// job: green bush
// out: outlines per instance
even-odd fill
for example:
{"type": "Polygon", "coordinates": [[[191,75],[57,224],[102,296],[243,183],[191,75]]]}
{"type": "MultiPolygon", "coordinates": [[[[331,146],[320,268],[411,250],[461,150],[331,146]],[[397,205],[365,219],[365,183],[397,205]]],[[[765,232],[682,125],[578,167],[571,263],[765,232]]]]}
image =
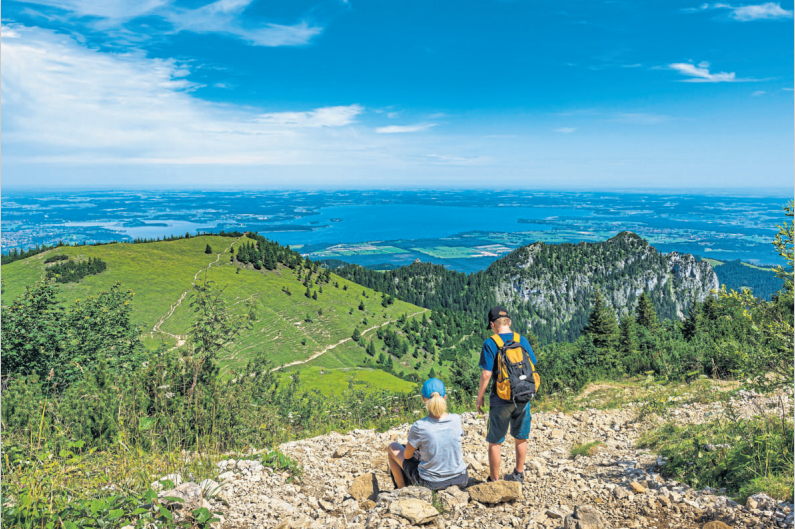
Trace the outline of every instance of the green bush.
{"type": "Polygon", "coordinates": [[[793,489],[793,422],[774,416],[765,416],[751,419],[740,419],[725,421],[717,421],[699,425],[680,425],[670,422],[643,436],[640,443],[641,447],[654,449],[668,460],[662,470],[662,474],[697,488],[708,486],[719,489],[725,488],[729,494],[735,496],[741,501],[754,493],[765,492],[776,498],[792,501],[793,489]]]}

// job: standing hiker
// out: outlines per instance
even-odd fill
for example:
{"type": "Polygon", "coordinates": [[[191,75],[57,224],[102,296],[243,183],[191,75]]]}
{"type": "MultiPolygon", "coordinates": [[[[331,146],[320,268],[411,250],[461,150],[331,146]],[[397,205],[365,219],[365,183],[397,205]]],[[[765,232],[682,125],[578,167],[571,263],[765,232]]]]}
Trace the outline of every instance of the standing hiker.
{"type": "Polygon", "coordinates": [[[461,440],[464,434],[460,415],[447,413],[446,392],[444,383],[435,377],[424,382],[422,389],[422,398],[428,410],[428,416],[415,422],[410,428],[406,446],[393,442],[387,447],[389,467],[396,487],[401,488],[410,485],[419,485],[435,490],[442,490],[454,485],[464,487],[468,484],[467,469],[462,457],[461,440]]]}
{"type": "Polygon", "coordinates": [[[512,473],[504,475],[504,480],[523,482],[524,476],[523,472],[527,449],[527,440],[531,426],[530,400],[534,395],[540,382],[535,371],[536,357],[527,339],[511,331],[511,321],[507,308],[495,307],[489,311],[487,318],[487,326],[494,334],[484,342],[479,364],[482,370],[477,401],[477,411],[482,414],[485,391],[494,374],[496,374],[489,398],[489,407],[488,432],[485,440],[489,443],[488,454],[490,474],[487,481],[498,481],[501,459],[501,446],[510,425],[510,433],[515,438],[516,466],[512,473]]]}

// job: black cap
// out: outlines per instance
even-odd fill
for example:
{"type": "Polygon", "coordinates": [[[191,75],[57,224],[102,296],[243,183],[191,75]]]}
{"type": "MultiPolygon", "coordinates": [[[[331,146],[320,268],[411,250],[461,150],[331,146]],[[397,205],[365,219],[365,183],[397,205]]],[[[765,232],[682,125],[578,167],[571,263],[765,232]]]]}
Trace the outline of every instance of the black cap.
{"type": "Polygon", "coordinates": [[[500,318],[505,317],[510,318],[508,311],[504,307],[496,306],[491,309],[488,313],[487,320],[487,329],[490,328],[491,323],[499,319],[500,318]]]}

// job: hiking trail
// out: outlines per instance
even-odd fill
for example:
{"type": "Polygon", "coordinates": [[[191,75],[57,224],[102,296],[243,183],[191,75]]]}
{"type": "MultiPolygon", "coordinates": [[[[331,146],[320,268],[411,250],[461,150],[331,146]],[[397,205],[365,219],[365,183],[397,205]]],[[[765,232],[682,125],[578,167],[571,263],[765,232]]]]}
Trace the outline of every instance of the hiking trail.
{"type": "Polygon", "coordinates": [[[172,304],[169,310],[153,327],[151,333],[161,333],[173,337],[176,341],[176,345],[168,351],[181,347],[186,343],[187,335],[177,335],[161,330],[161,326],[172,316],[175,311],[182,303],[185,298],[190,292],[196,281],[201,273],[206,271],[220,261],[221,256],[227,253],[233,248],[235,243],[239,241],[241,237],[237,237],[230,245],[229,248],[218,254],[215,261],[210,263],[196,272],[191,282],[191,287],[186,290],[174,304],[172,304]]]}
{"type": "MultiPolygon", "coordinates": [[[[316,353],[305,359],[288,363],[271,369],[272,372],[281,369],[293,366],[307,363],[321,356],[327,352],[349,341],[352,341],[352,337],[348,337],[332,345],[328,346],[316,353]]],[[[371,331],[397,321],[397,319],[389,320],[379,325],[373,326],[361,332],[362,336],[371,331]]],[[[429,311],[429,309],[423,309],[405,317],[409,318],[429,311]]]]}

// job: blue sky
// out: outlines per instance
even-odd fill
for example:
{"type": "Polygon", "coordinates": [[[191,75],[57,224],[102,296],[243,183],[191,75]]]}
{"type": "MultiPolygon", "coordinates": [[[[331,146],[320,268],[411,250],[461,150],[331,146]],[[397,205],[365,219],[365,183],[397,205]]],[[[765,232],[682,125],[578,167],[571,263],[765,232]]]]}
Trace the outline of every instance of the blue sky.
{"type": "Polygon", "coordinates": [[[738,187],[793,189],[793,2],[703,3],[696,1],[366,1],[307,1],[221,0],[216,1],[10,0],[2,3],[2,170],[6,187],[353,187],[690,188],[719,190],[738,187]]]}

